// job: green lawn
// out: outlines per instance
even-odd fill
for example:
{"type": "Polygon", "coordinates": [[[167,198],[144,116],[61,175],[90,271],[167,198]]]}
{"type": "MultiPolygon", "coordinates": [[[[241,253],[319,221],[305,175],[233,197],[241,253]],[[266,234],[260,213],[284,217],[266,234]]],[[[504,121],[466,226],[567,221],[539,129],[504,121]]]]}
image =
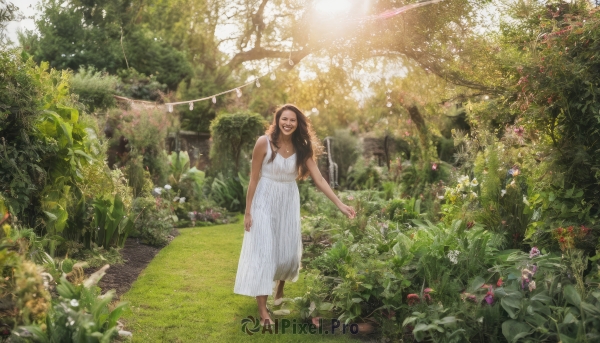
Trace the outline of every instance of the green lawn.
{"type": "MultiPolygon", "coordinates": [[[[180,230],[181,234],[162,250],[141,274],[130,290],[120,299],[130,303],[130,308],[124,315],[125,329],[133,332],[133,342],[238,342],[242,341],[291,342],[306,342],[318,340],[337,342],[358,341],[351,335],[315,335],[305,334],[299,335],[287,334],[278,334],[260,333],[250,336],[241,331],[241,320],[250,315],[257,316],[256,302],[253,298],[234,294],[233,290],[235,277],[243,235],[243,227],[240,223],[228,225],[180,230]]],[[[286,284],[286,297],[301,296],[305,287],[304,280],[301,274],[298,282],[286,284]]],[[[297,313],[292,312],[289,316],[280,317],[300,321],[297,313]]]]}

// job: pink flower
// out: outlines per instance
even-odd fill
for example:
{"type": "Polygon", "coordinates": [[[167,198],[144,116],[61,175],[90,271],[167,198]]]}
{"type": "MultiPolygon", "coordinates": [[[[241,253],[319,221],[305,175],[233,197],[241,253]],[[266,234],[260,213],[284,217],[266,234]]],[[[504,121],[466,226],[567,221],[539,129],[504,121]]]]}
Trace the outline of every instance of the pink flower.
{"type": "Polygon", "coordinates": [[[503,280],[501,276],[498,280],[496,285],[499,287],[502,287],[503,283],[503,280]]]}
{"type": "Polygon", "coordinates": [[[438,166],[437,163],[433,163],[432,166],[432,170],[435,171],[436,171],[438,166]]]}
{"type": "Polygon", "coordinates": [[[536,257],[540,255],[540,250],[536,247],[532,247],[531,251],[530,252],[529,257],[532,258],[536,257]]]}
{"type": "Polygon", "coordinates": [[[408,305],[411,306],[415,304],[416,303],[420,302],[420,297],[416,294],[408,294],[407,298],[408,302],[408,305]]]}
{"type": "Polygon", "coordinates": [[[522,136],[524,132],[524,128],[521,126],[517,128],[516,128],[513,130],[518,136],[522,136]]]}

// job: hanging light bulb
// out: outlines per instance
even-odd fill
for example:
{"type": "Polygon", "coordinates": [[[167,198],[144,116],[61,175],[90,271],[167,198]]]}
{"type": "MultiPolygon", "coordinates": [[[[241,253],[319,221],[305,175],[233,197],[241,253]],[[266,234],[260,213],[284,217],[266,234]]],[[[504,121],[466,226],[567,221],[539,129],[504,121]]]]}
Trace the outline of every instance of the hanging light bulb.
{"type": "Polygon", "coordinates": [[[189,104],[189,109],[191,112],[194,108],[194,104],[195,103],[191,102],[189,104]]]}
{"type": "Polygon", "coordinates": [[[216,104],[217,100],[215,96],[213,96],[212,99],[213,104],[216,104]]]}
{"type": "Polygon", "coordinates": [[[173,106],[172,104],[168,104],[168,112],[171,113],[173,112],[173,106]]]}
{"type": "Polygon", "coordinates": [[[275,79],[276,81],[276,76],[273,72],[272,74],[271,72],[270,79],[274,81],[275,79]]]}
{"type": "Polygon", "coordinates": [[[294,63],[290,58],[289,61],[290,66],[293,66],[294,64],[294,63]]]}
{"type": "Polygon", "coordinates": [[[257,79],[256,82],[256,87],[260,88],[261,86],[260,81],[259,83],[259,79],[257,79]]]}
{"type": "Polygon", "coordinates": [[[327,106],[329,103],[330,102],[326,99],[325,98],[324,102],[327,106]]]}
{"type": "Polygon", "coordinates": [[[388,100],[392,98],[391,97],[389,94],[387,97],[388,100]]]}
{"type": "Polygon", "coordinates": [[[386,105],[388,108],[392,107],[392,103],[388,101],[386,105]]]}
{"type": "Polygon", "coordinates": [[[236,93],[238,98],[242,96],[242,91],[238,88],[236,88],[236,93]]]}
{"type": "Polygon", "coordinates": [[[315,106],[313,109],[312,107],[312,112],[315,113],[319,112],[318,111],[318,110],[315,106]]]}

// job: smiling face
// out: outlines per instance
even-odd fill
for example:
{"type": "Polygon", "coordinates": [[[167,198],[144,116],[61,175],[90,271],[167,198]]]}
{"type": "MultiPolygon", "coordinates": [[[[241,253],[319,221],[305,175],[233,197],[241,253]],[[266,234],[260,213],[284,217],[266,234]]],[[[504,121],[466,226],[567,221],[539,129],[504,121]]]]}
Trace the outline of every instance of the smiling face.
{"type": "Polygon", "coordinates": [[[292,135],[295,130],[296,130],[298,125],[296,113],[290,110],[284,110],[281,115],[278,123],[281,133],[287,136],[292,135]]]}

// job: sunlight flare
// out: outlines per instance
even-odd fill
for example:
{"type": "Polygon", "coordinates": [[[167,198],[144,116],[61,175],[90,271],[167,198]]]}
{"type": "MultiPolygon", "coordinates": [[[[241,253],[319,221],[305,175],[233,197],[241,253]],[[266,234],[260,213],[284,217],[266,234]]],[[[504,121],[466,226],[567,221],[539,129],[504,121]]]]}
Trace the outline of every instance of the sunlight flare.
{"type": "Polygon", "coordinates": [[[345,12],[349,10],[352,4],[350,0],[320,0],[316,2],[315,7],[318,11],[324,14],[336,14],[345,12]]]}

